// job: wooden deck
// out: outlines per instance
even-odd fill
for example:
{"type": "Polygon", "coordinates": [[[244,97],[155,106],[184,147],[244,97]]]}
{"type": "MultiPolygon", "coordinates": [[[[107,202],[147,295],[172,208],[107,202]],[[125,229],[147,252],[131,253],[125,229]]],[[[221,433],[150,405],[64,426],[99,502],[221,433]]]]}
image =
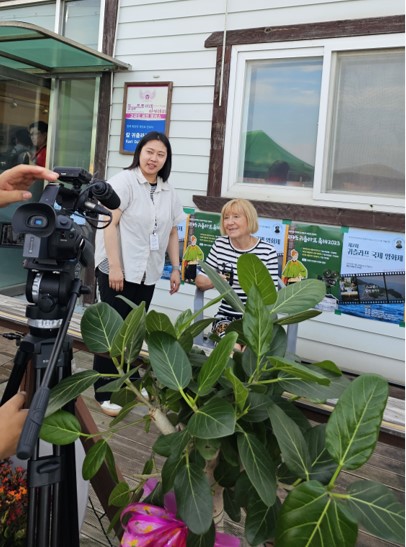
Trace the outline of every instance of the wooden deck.
{"type": "MultiPolygon", "coordinates": [[[[134,474],[141,473],[144,460],[150,453],[152,445],[156,437],[156,433],[152,431],[146,435],[143,426],[143,413],[141,408],[129,414],[125,420],[127,427],[116,434],[111,444],[118,465],[124,477],[131,485],[134,481],[134,474]]],[[[392,489],[399,500],[404,503],[405,479],[405,462],[404,441],[398,447],[380,441],[373,456],[368,463],[357,470],[341,474],[340,486],[344,486],[349,483],[360,478],[365,478],[382,482],[392,489]]],[[[91,547],[108,546],[118,546],[119,544],[113,533],[107,534],[103,533],[103,528],[107,530],[109,522],[95,493],[90,486],[89,493],[89,500],[84,523],[81,532],[81,546],[91,547]]],[[[1,334],[11,330],[0,327],[0,395],[2,393],[13,365],[13,360],[16,349],[15,342],[4,338],[1,334]]],[[[110,419],[102,413],[93,398],[93,390],[88,390],[84,397],[87,406],[99,429],[103,430],[110,419]]],[[[389,547],[395,544],[382,541],[361,531],[357,543],[357,547],[389,547]]],[[[74,354],[74,360],[76,371],[92,367],[92,356],[87,352],[77,349],[74,354]]],[[[226,530],[241,537],[242,526],[231,523],[226,523],[226,530]]],[[[404,389],[396,389],[396,398],[403,399],[404,389]]],[[[242,540],[241,547],[247,547],[246,543],[242,540]]]]}

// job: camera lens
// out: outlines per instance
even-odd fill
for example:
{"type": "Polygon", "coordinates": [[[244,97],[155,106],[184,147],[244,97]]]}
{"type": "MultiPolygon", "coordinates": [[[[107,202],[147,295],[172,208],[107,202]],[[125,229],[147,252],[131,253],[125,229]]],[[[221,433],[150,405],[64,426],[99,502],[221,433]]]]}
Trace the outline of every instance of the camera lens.
{"type": "Polygon", "coordinates": [[[40,228],[45,228],[48,224],[48,220],[45,216],[41,215],[34,215],[30,217],[29,217],[27,222],[28,226],[40,228]]]}

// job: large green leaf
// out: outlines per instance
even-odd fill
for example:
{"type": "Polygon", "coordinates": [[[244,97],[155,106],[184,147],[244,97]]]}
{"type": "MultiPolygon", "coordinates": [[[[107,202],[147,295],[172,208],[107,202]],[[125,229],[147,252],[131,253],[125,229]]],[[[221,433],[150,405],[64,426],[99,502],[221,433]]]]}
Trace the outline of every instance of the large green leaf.
{"type": "Polygon", "coordinates": [[[400,544],[404,544],[405,534],[405,514],[404,505],[399,502],[392,491],[384,485],[371,481],[360,480],[353,483],[348,487],[347,492],[350,496],[347,502],[351,512],[364,527],[368,531],[377,536],[388,541],[392,541],[400,544]]]}
{"type": "Polygon", "coordinates": [[[203,470],[197,465],[192,463],[188,463],[177,472],[174,483],[174,487],[178,512],[181,519],[186,523],[188,527],[193,533],[198,535],[203,534],[208,531],[211,525],[213,517],[213,500],[207,477],[203,470]]]}
{"type": "Polygon", "coordinates": [[[185,458],[183,454],[175,453],[170,455],[165,462],[163,466],[161,471],[162,483],[162,489],[163,493],[166,493],[173,489],[174,481],[176,476],[178,472],[184,468],[185,464],[185,458]]]}
{"type": "Polygon", "coordinates": [[[285,316],[277,320],[277,324],[282,325],[287,325],[299,323],[311,318],[315,317],[321,314],[322,312],[318,310],[309,310],[297,313],[293,315],[285,316]]]}
{"type": "Polygon", "coordinates": [[[268,419],[268,407],[271,400],[270,396],[266,393],[259,393],[254,391],[250,391],[248,397],[246,405],[249,409],[248,413],[244,415],[243,419],[248,422],[257,423],[262,422],[268,419]]]}
{"type": "Polygon", "coordinates": [[[322,300],[325,295],[326,290],[325,283],[321,281],[313,279],[308,279],[297,283],[293,283],[277,292],[277,301],[271,308],[272,313],[279,314],[284,314],[291,315],[299,313],[314,307],[316,305],[322,300]]]}
{"type": "Polygon", "coordinates": [[[235,428],[236,418],[233,406],[225,400],[216,397],[211,399],[207,404],[197,410],[191,418],[186,428],[192,436],[204,439],[211,439],[225,437],[234,433],[235,428]]]}
{"type": "Polygon", "coordinates": [[[220,448],[221,444],[221,439],[202,439],[196,438],[194,443],[196,448],[201,456],[206,460],[211,460],[216,457],[220,448]]]}
{"type": "Polygon", "coordinates": [[[308,448],[303,434],[296,423],[289,417],[275,403],[271,402],[268,408],[268,413],[272,426],[273,432],[277,440],[282,455],[282,459],[289,469],[299,477],[308,480],[311,467],[311,460],[308,448]]]}
{"type": "Polygon", "coordinates": [[[83,463],[82,472],[83,477],[86,481],[92,479],[99,470],[104,461],[107,451],[108,446],[105,440],[103,439],[98,441],[87,451],[86,456],[83,463]]]}
{"type": "Polygon", "coordinates": [[[131,311],[124,320],[124,322],[114,338],[110,352],[111,357],[115,357],[120,356],[124,357],[124,362],[130,364],[137,358],[141,350],[145,335],[145,303],[143,302],[131,311]]]}
{"type": "Polygon", "coordinates": [[[273,322],[270,314],[264,306],[260,292],[256,286],[253,284],[249,290],[246,307],[246,312],[243,321],[243,331],[249,345],[256,355],[260,357],[269,351],[272,336],[273,326],[273,322]]]}
{"type": "Polygon", "coordinates": [[[123,320],[119,313],[108,304],[103,302],[100,302],[91,306],[84,311],[80,324],[82,337],[85,344],[89,351],[95,353],[109,353],[111,347],[115,336],[122,324],[123,320]]]}
{"type": "Polygon", "coordinates": [[[277,525],[275,547],[353,547],[356,543],[358,528],[356,523],[334,502],[326,488],[316,481],[310,481],[301,484],[291,491],[285,500],[280,513],[277,525]]]}
{"type": "Polygon", "coordinates": [[[44,419],[40,431],[40,438],[43,440],[56,445],[66,445],[75,441],[79,438],[81,431],[81,427],[77,418],[72,414],[63,410],[59,410],[50,416],[44,419]]]}
{"type": "Polygon", "coordinates": [[[312,369],[308,366],[285,359],[279,358],[271,358],[274,370],[282,371],[288,374],[287,380],[288,379],[291,381],[298,380],[302,380],[311,381],[323,385],[330,385],[330,379],[325,375],[320,373],[318,370],[312,369]]]}
{"type": "Polygon", "coordinates": [[[186,547],[211,547],[215,544],[215,540],[216,532],[214,523],[213,521],[209,529],[205,534],[199,535],[193,534],[190,530],[188,533],[186,547]]]}
{"type": "Polygon", "coordinates": [[[242,412],[245,406],[246,401],[249,394],[249,390],[245,386],[237,377],[230,368],[226,368],[224,372],[225,377],[232,385],[233,391],[234,393],[235,403],[239,411],[242,412]]]}
{"type": "Polygon", "coordinates": [[[49,400],[45,415],[48,416],[60,409],[66,404],[76,398],[87,389],[93,385],[98,378],[100,378],[100,373],[92,370],[85,370],[63,379],[51,389],[49,400]]]}
{"type": "Polygon", "coordinates": [[[194,338],[198,335],[209,325],[213,322],[214,318],[205,318],[207,319],[202,319],[193,323],[183,330],[182,335],[186,335],[189,334],[194,338]]]}
{"type": "Polygon", "coordinates": [[[120,390],[127,379],[129,379],[134,373],[134,369],[131,369],[125,374],[120,375],[120,377],[105,384],[98,388],[97,387],[97,392],[116,392],[120,390]]]}
{"type": "Polygon", "coordinates": [[[252,286],[256,286],[261,297],[261,299],[264,305],[273,305],[277,298],[277,293],[274,282],[265,265],[256,255],[248,253],[240,256],[237,263],[237,268],[239,284],[246,294],[248,294],[252,286]]]}
{"type": "Polygon", "coordinates": [[[175,329],[177,336],[178,338],[186,328],[192,323],[193,319],[193,315],[191,310],[189,309],[185,309],[187,310],[182,311],[176,319],[175,324],[175,329]]]}
{"type": "Polygon", "coordinates": [[[211,390],[222,374],[229,361],[232,352],[238,336],[234,331],[225,335],[217,345],[209,356],[207,360],[203,365],[198,376],[198,388],[197,395],[201,397],[208,394],[211,390]]]}
{"type": "Polygon", "coordinates": [[[310,476],[312,480],[316,480],[324,484],[328,484],[336,469],[337,465],[328,452],[325,446],[325,434],[326,424],[321,424],[311,428],[305,432],[305,439],[309,448],[312,465],[310,476]]]}
{"type": "Polygon", "coordinates": [[[161,434],[156,440],[153,446],[153,451],[162,456],[167,457],[174,453],[180,454],[187,444],[190,438],[189,434],[184,430],[183,431],[179,431],[169,434],[161,434]]]}
{"type": "Polygon", "coordinates": [[[216,271],[216,270],[207,264],[203,262],[199,262],[201,268],[208,277],[218,291],[227,302],[234,309],[239,312],[244,313],[244,306],[240,299],[235,292],[230,286],[227,281],[222,278],[216,271]]]}
{"type": "Polygon", "coordinates": [[[114,487],[109,496],[108,504],[118,507],[123,507],[129,504],[131,500],[131,492],[129,486],[126,482],[120,482],[114,487]]]}
{"type": "Polygon", "coordinates": [[[278,324],[274,323],[273,327],[271,343],[269,349],[269,355],[276,356],[284,357],[286,353],[287,341],[287,335],[285,329],[278,324]]]}
{"type": "MultiPolygon", "coordinates": [[[[314,402],[321,403],[325,402],[329,399],[337,399],[341,396],[345,389],[349,386],[350,382],[348,378],[344,376],[338,376],[323,368],[323,375],[331,380],[329,385],[323,385],[310,381],[298,380],[284,372],[279,372],[278,376],[281,380],[279,385],[286,391],[314,402]]],[[[305,365],[311,371],[320,372],[319,368],[312,365],[305,365]]]]}
{"type": "Polygon", "coordinates": [[[275,502],[271,507],[267,507],[259,498],[250,499],[247,510],[247,514],[245,524],[245,535],[250,545],[257,545],[262,544],[266,541],[274,538],[277,519],[280,510],[281,504],[277,497],[275,502]]]}
{"type": "Polygon", "coordinates": [[[274,463],[263,444],[253,434],[243,433],[238,435],[237,440],[239,453],[241,461],[250,481],[264,504],[268,507],[272,506],[275,502],[276,498],[276,473],[274,463]]]}
{"type": "Polygon", "coordinates": [[[153,331],[148,338],[148,345],[150,361],[153,370],[159,382],[169,388],[177,391],[186,387],[189,383],[192,377],[192,367],[185,352],[177,340],[165,332],[161,332],[153,331]]]}
{"type": "Polygon", "coordinates": [[[178,338],[175,329],[170,320],[168,316],[154,310],[148,312],[146,319],[146,328],[149,334],[156,331],[161,332],[165,332],[169,334],[174,338],[178,338]]]}
{"type": "Polygon", "coordinates": [[[351,382],[338,401],[328,421],[326,432],[326,446],[330,454],[340,467],[347,469],[356,469],[365,463],[373,453],[378,437],[383,414],[388,399],[388,382],[380,376],[372,374],[366,374],[360,376],[351,382]]]}

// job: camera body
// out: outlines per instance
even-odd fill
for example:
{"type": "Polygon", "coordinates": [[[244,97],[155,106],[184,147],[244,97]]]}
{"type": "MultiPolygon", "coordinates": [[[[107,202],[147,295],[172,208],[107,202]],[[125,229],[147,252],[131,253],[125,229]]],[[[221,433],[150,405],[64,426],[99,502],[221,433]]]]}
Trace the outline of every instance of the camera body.
{"type": "Polygon", "coordinates": [[[29,271],[26,288],[27,301],[37,303],[37,309],[30,312],[34,320],[45,316],[52,319],[60,316],[61,310],[68,302],[70,295],[70,286],[80,273],[80,266],[88,266],[92,264],[94,253],[92,227],[97,228],[98,218],[101,213],[111,220],[111,212],[99,203],[103,203],[112,210],[120,205],[120,200],[107,182],[94,179],[86,170],[74,167],[55,167],[54,171],[59,173],[58,183],[49,183],[45,188],[38,203],[29,203],[21,205],[15,212],[12,219],[12,229],[18,234],[24,234],[23,252],[24,266],[29,271]],[[84,221],[80,226],[75,220],[84,221]]]}

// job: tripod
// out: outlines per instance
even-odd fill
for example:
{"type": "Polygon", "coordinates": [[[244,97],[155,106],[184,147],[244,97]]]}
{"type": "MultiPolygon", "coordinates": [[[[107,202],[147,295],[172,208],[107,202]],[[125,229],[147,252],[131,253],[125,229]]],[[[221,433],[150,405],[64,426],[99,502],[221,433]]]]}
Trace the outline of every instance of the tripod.
{"type": "MultiPolygon", "coordinates": [[[[80,279],[74,279],[71,287],[69,300],[67,306],[53,306],[51,315],[52,319],[47,318],[44,304],[27,306],[26,314],[29,319],[29,332],[21,341],[14,360],[14,365],[1,402],[2,405],[17,392],[25,373],[29,374],[26,366],[31,362],[33,378],[30,383],[34,393],[17,451],[17,456],[23,459],[28,459],[28,483],[29,497],[26,547],[79,547],[78,505],[77,500],[75,452],[74,443],[63,446],[52,445],[52,456],[41,456],[38,437],[48,402],[50,389],[64,378],[71,375],[72,353],[73,342],[67,332],[78,296],[88,290],[81,285],[80,279]]],[[[55,285],[54,274],[49,274],[40,281],[45,281],[44,285],[55,285]]],[[[73,413],[74,407],[72,402],[64,408],[73,413]]]]}

